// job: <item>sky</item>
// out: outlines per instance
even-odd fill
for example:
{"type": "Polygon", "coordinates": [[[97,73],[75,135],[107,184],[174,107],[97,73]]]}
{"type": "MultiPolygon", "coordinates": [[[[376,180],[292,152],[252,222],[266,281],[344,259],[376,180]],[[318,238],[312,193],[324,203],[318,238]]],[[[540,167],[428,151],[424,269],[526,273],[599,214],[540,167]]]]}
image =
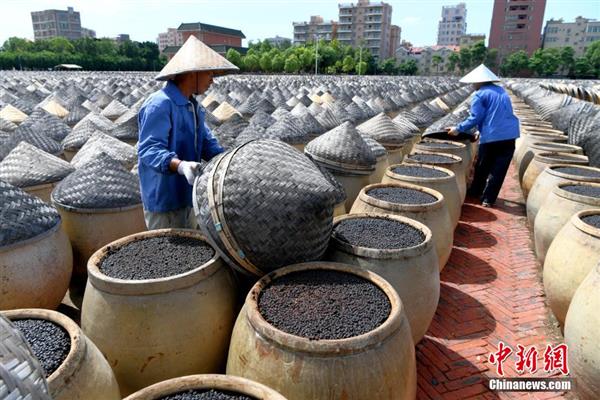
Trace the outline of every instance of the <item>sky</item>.
{"type": "MultiPolygon", "coordinates": [[[[34,39],[30,12],[48,9],[66,9],[69,5],[81,13],[82,26],[96,31],[98,37],[114,37],[122,33],[130,34],[132,41],[156,41],[157,35],[170,27],[177,28],[182,22],[202,22],[242,30],[247,39],[242,45],[247,45],[248,41],[262,39],[277,35],[289,38],[293,36],[292,21],[308,21],[311,15],[321,15],[325,20],[338,19],[338,1],[324,0],[134,0],[0,0],[0,44],[12,36],[34,39]]],[[[391,0],[385,2],[393,6],[392,23],[402,27],[402,39],[419,46],[436,44],[437,26],[443,5],[452,5],[461,1],[421,0],[391,0]]],[[[547,0],[544,20],[562,18],[566,21],[572,21],[577,16],[600,19],[600,0],[547,0]]],[[[493,0],[466,0],[467,10],[467,33],[483,33],[489,36],[493,4],[493,0]]]]}

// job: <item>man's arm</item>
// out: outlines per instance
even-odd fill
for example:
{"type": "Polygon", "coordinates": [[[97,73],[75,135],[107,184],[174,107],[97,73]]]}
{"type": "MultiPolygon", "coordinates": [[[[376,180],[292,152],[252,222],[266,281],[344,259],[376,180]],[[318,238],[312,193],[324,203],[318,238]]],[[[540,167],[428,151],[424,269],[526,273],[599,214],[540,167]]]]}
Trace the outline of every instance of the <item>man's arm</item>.
{"type": "Polygon", "coordinates": [[[176,153],[169,150],[169,136],[172,128],[168,105],[164,104],[150,104],[141,110],[138,118],[139,126],[139,139],[138,156],[141,162],[145,165],[160,173],[165,173],[176,172],[179,164],[176,153]]]}
{"type": "Polygon", "coordinates": [[[474,95],[470,110],[470,116],[456,127],[457,131],[465,133],[477,126],[482,122],[485,117],[486,110],[483,101],[479,95],[474,95]]]}

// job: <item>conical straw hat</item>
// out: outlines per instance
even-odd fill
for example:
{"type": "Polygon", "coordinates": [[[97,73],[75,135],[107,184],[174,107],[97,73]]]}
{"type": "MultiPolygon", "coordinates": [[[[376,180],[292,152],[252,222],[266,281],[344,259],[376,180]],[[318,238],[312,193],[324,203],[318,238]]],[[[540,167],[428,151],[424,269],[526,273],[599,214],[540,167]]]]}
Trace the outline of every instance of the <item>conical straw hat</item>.
{"type": "Polygon", "coordinates": [[[189,72],[212,71],[216,71],[223,72],[240,70],[236,66],[223,57],[192,35],[188,39],[156,77],[155,80],[167,80],[172,78],[176,75],[189,72]]]}
{"type": "Polygon", "coordinates": [[[483,64],[481,64],[462,78],[460,80],[461,83],[474,83],[495,82],[500,81],[500,79],[490,70],[483,64]]]}

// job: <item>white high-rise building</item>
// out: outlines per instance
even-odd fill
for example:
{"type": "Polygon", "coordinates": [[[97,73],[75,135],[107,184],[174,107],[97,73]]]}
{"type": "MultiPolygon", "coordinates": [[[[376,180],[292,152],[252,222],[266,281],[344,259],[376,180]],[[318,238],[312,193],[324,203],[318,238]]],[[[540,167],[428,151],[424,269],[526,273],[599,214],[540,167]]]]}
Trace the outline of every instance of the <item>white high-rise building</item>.
{"type": "Polygon", "coordinates": [[[437,45],[443,46],[454,45],[459,45],[460,37],[466,34],[467,25],[466,20],[466,16],[467,12],[465,3],[460,3],[454,6],[442,6],[442,16],[438,26],[438,32],[437,45]]]}
{"type": "Polygon", "coordinates": [[[183,41],[182,34],[175,28],[168,28],[168,31],[163,33],[159,33],[157,40],[158,48],[161,53],[165,48],[172,46],[183,46],[183,41]]]}

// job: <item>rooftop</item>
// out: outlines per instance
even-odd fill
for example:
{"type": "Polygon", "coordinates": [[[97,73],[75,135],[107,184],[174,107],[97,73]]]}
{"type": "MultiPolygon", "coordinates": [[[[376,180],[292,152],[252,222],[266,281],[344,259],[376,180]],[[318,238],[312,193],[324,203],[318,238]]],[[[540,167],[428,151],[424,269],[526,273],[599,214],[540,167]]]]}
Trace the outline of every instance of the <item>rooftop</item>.
{"type": "Polygon", "coordinates": [[[242,38],[247,38],[240,30],[223,27],[197,22],[195,23],[183,23],[176,29],[179,31],[203,31],[223,34],[225,35],[236,36],[242,38]]]}

